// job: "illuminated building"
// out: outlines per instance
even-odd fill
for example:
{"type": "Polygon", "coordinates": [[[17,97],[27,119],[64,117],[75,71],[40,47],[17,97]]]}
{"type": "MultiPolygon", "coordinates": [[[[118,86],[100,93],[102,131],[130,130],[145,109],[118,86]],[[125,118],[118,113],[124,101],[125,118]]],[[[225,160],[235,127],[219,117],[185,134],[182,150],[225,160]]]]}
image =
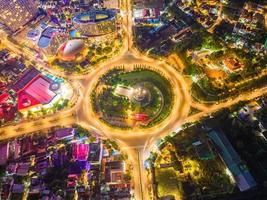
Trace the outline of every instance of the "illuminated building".
{"type": "Polygon", "coordinates": [[[37,11],[38,13],[38,8],[34,0],[0,0],[0,14],[1,12],[0,19],[0,23],[2,23],[3,24],[13,32],[17,31],[21,28],[36,16],[37,11]]]}
{"type": "Polygon", "coordinates": [[[18,110],[20,111],[24,110],[24,111],[36,106],[49,104],[54,98],[57,95],[55,91],[59,89],[59,85],[55,85],[57,84],[47,77],[42,75],[39,71],[34,68],[30,68],[13,86],[12,89],[17,93],[18,99],[18,110]]]}
{"type": "Polygon", "coordinates": [[[57,52],[59,47],[65,42],[67,42],[68,38],[68,35],[67,34],[58,32],[59,33],[57,33],[52,36],[50,44],[48,48],[46,49],[48,54],[53,55],[55,55],[57,52]]]}
{"type": "Polygon", "coordinates": [[[135,22],[140,23],[140,22],[151,23],[159,23],[159,18],[164,8],[164,5],[163,0],[136,0],[134,6],[133,13],[134,19],[135,17],[135,22]]]}
{"type": "Polygon", "coordinates": [[[114,11],[110,10],[90,10],[92,11],[77,14],[73,19],[73,23],[75,28],[76,29],[83,34],[89,36],[95,36],[104,35],[115,31],[116,29],[116,25],[115,20],[116,22],[116,17],[114,11]]]}
{"type": "Polygon", "coordinates": [[[84,48],[84,44],[83,40],[78,39],[74,39],[64,43],[60,46],[58,50],[58,54],[61,60],[67,61],[71,61],[77,59],[79,55],[82,51],[84,48]]]}
{"type": "Polygon", "coordinates": [[[6,164],[7,161],[9,157],[9,143],[3,143],[5,144],[0,144],[0,151],[1,155],[0,160],[0,165],[2,165],[6,164]]]}
{"type": "Polygon", "coordinates": [[[89,5],[91,2],[91,0],[80,0],[80,4],[83,5],[89,5]]]}
{"type": "Polygon", "coordinates": [[[104,8],[114,9],[118,9],[119,7],[119,1],[117,0],[107,0],[103,2],[104,7],[103,5],[104,8]]]}
{"type": "Polygon", "coordinates": [[[86,161],[88,157],[89,151],[89,144],[81,144],[83,143],[78,144],[74,143],[72,146],[73,150],[72,152],[72,156],[74,160],[82,161],[86,161]]]}
{"type": "Polygon", "coordinates": [[[158,8],[163,9],[163,7],[164,1],[162,0],[136,0],[135,3],[134,7],[137,8],[158,8]]]}
{"type": "Polygon", "coordinates": [[[62,33],[50,27],[47,27],[42,33],[40,39],[39,37],[38,46],[43,52],[48,55],[55,55],[57,52],[59,47],[68,40],[68,35],[64,33],[62,33]]]}

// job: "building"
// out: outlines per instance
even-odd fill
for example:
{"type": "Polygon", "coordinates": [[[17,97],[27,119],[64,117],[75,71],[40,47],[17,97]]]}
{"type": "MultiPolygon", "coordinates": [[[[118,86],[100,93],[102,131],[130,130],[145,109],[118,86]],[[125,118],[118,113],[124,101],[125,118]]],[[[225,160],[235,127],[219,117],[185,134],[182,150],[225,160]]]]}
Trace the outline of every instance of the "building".
{"type": "Polygon", "coordinates": [[[50,55],[56,55],[59,47],[64,43],[68,41],[68,36],[66,33],[62,33],[55,29],[50,27],[48,27],[42,32],[37,44],[38,44],[38,46],[45,54],[50,55]]]}
{"type": "Polygon", "coordinates": [[[103,154],[103,147],[102,143],[98,143],[100,142],[96,143],[90,143],[89,146],[90,152],[89,150],[88,160],[90,161],[91,165],[100,165],[101,163],[102,158],[103,154]]]}
{"type": "Polygon", "coordinates": [[[24,188],[23,184],[14,184],[12,188],[12,193],[14,194],[18,194],[16,193],[22,194],[24,192],[24,188]]]}
{"type": "Polygon", "coordinates": [[[80,13],[79,13],[72,19],[75,29],[76,29],[84,35],[89,36],[94,36],[105,35],[109,33],[115,32],[116,28],[116,15],[115,11],[111,10],[91,10],[91,11],[80,13]]]}
{"type": "Polygon", "coordinates": [[[33,78],[37,77],[40,73],[38,70],[32,67],[33,68],[28,69],[20,78],[12,87],[12,88],[15,92],[19,92],[21,90],[29,83],[30,83],[33,78]]]}
{"type": "Polygon", "coordinates": [[[257,184],[256,182],[246,167],[242,162],[241,159],[237,153],[234,149],[229,141],[224,134],[220,131],[215,130],[211,130],[208,134],[215,146],[220,156],[228,169],[232,175],[238,187],[241,192],[244,191],[254,188],[257,184]]]}
{"type": "Polygon", "coordinates": [[[4,93],[0,93],[0,105],[6,103],[7,101],[10,97],[9,93],[8,93],[4,91],[2,92],[4,93]]]}
{"type": "Polygon", "coordinates": [[[0,144],[0,156],[1,154],[0,159],[0,165],[5,165],[9,157],[9,143],[3,143],[5,144],[0,144]]]}
{"type": "Polygon", "coordinates": [[[119,7],[119,0],[105,0],[103,3],[103,7],[105,8],[112,9],[118,9],[119,7]]]}
{"type": "MultiPolygon", "coordinates": [[[[15,58],[8,58],[2,63],[4,64],[0,64],[0,75],[3,80],[5,80],[5,82],[10,83],[15,82],[18,78],[26,69],[25,64],[17,59],[15,58]]],[[[1,58],[1,54],[0,56],[1,58]]]]}
{"type": "Polygon", "coordinates": [[[137,8],[155,8],[160,9],[162,10],[164,6],[164,1],[162,0],[135,0],[134,3],[134,7],[137,8]]]}
{"type": "Polygon", "coordinates": [[[135,0],[134,3],[133,15],[135,20],[135,22],[144,22],[148,23],[157,24],[159,23],[159,17],[164,8],[164,4],[163,0],[135,0]]]}
{"type": "Polygon", "coordinates": [[[73,138],[75,134],[75,132],[73,128],[63,128],[65,129],[60,129],[54,132],[56,133],[54,134],[57,141],[60,140],[69,140],[73,139],[73,138]]]}
{"type": "Polygon", "coordinates": [[[61,60],[66,61],[71,61],[77,59],[81,53],[84,49],[84,44],[83,40],[79,39],[75,39],[66,42],[61,45],[58,50],[58,55],[61,60]]]}
{"type": "Polygon", "coordinates": [[[38,7],[35,2],[34,0],[0,0],[0,13],[1,11],[0,19],[0,23],[4,24],[5,26],[13,32],[15,32],[21,28],[30,21],[36,16],[38,11],[38,7]]]}
{"type": "Polygon", "coordinates": [[[127,97],[128,99],[132,99],[132,97],[134,93],[134,92],[133,88],[129,87],[125,87],[125,86],[118,85],[115,90],[114,93],[115,95],[120,96],[127,97]]]}
{"type": "Polygon", "coordinates": [[[92,0],[81,0],[79,1],[80,5],[90,5],[92,2],[92,0]]]}
{"type": "Polygon", "coordinates": [[[17,171],[16,174],[20,176],[26,176],[29,171],[30,167],[30,164],[28,163],[19,163],[17,167],[17,171]]]}
{"type": "Polygon", "coordinates": [[[81,144],[74,143],[72,146],[72,156],[74,160],[82,161],[86,161],[88,157],[89,153],[89,144],[85,144],[79,143],[81,144]]]}
{"type": "Polygon", "coordinates": [[[113,199],[130,199],[131,195],[130,192],[131,188],[130,187],[130,183],[125,182],[123,177],[125,172],[125,166],[124,162],[120,161],[112,161],[110,162],[106,162],[105,165],[105,169],[104,176],[106,184],[102,185],[101,194],[103,198],[107,197],[113,199]]]}
{"type": "Polygon", "coordinates": [[[238,59],[234,58],[225,58],[227,59],[223,60],[223,64],[226,66],[227,70],[231,72],[241,70],[243,67],[242,63],[240,63],[240,61],[238,59]]]}
{"type": "Polygon", "coordinates": [[[52,80],[45,76],[41,74],[38,70],[34,68],[30,68],[30,69],[26,71],[18,81],[13,85],[12,89],[17,93],[18,97],[18,110],[23,110],[40,104],[45,105],[50,103],[54,98],[57,94],[55,92],[54,87],[55,83],[52,80]]]}
{"type": "Polygon", "coordinates": [[[111,183],[115,183],[124,181],[123,180],[123,174],[125,169],[124,168],[124,163],[120,161],[110,161],[112,162],[107,162],[105,166],[105,181],[111,183]]]}

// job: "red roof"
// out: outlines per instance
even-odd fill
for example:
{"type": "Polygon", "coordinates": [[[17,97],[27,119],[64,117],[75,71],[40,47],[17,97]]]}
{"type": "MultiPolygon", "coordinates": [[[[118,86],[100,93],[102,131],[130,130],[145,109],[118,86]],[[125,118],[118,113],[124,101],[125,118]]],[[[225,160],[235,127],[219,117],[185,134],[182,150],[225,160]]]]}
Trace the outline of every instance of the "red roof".
{"type": "Polygon", "coordinates": [[[21,91],[20,93],[19,91],[18,98],[18,110],[20,110],[34,106],[40,104],[40,102],[31,96],[26,93],[25,91],[21,91]]]}
{"type": "Polygon", "coordinates": [[[43,104],[47,104],[57,95],[52,91],[50,89],[51,82],[46,79],[41,75],[40,75],[24,88],[24,91],[43,104]]]}
{"type": "Polygon", "coordinates": [[[5,103],[9,97],[9,94],[8,93],[4,93],[0,95],[0,104],[5,103]]]}
{"type": "Polygon", "coordinates": [[[147,121],[149,119],[148,115],[141,113],[136,113],[138,114],[134,114],[133,116],[135,120],[145,122],[143,121],[147,121]]]}
{"type": "Polygon", "coordinates": [[[0,82],[0,89],[3,91],[5,87],[5,84],[2,82],[0,82]]]}
{"type": "Polygon", "coordinates": [[[1,118],[4,118],[5,121],[9,121],[13,120],[15,116],[16,110],[13,106],[14,105],[6,104],[2,104],[1,111],[1,118]]]}
{"type": "Polygon", "coordinates": [[[45,77],[41,75],[38,75],[38,76],[28,83],[23,89],[18,92],[18,108],[19,110],[33,106],[40,104],[48,104],[56,95],[57,94],[50,90],[50,87],[51,83],[48,78],[45,77]]]}
{"type": "Polygon", "coordinates": [[[4,113],[3,108],[0,107],[0,119],[4,118],[4,113]]]}
{"type": "Polygon", "coordinates": [[[226,65],[229,70],[233,71],[238,69],[242,67],[242,64],[237,60],[232,58],[228,58],[223,61],[225,65],[226,65]]]}
{"type": "Polygon", "coordinates": [[[87,159],[89,152],[89,144],[73,144],[73,150],[72,154],[74,159],[77,160],[83,161],[87,160],[87,159]]]}

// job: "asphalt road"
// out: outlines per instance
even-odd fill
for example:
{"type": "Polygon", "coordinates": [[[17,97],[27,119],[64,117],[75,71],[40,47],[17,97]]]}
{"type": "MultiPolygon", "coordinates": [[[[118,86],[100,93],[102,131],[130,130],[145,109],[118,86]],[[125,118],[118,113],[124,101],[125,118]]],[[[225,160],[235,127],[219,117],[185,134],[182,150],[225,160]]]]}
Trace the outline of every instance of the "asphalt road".
{"type": "MultiPolygon", "coordinates": [[[[37,61],[37,67],[44,69],[55,75],[66,78],[73,85],[75,103],[72,108],[33,121],[25,121],[18,124],[6,126],[0,128],[0,140],[12,138],[42,130],[45,130],[55,126],[69,126],[75,123],[79,123],[86,128],[92,130],[100,135],[117,141],[120,146],[127,154],[133,166],[133,175],[136,200],[149,200],[148,189],[150,184],[147,178],[144,166],[144,161],[157,140],[169,134],[179,128],[183,123],[196,121],[209,114],[230,106],[244,100],[253,99],[267,93],[267,88],[262,88],[250,93],[244,93],[234,99],[229,99],[224,102],[208,107],[200,103],[193,102],[190,95],[190,87],[179,72],[173,67],[167,64],[163,61],[159,61],[148,57],[137,51],[133,46],[133,24],[131,0],[126,0],[126,6],[121,9],[123,12],[123,23],[122,27],[125,33],[123,46],[120,55],[106,62],[101,64],[96,68],[87,74],[78,76],[68,75],[50,68],[40,61],[37,61]],[[172,113],[161,123],[149,129],[141,129],[125,130],[114,129],[100,122],[95,114],[92,110],[90,99],[90,94],[94,88],[94,84],[97,82],[99,77],[113,67],[124,65],[126,69],[132,69],[134,64],[139,64],[149,66],[160,71],[168,78],[173,86],[173,91],[175,95],[175,99],[172,113]],[[188,116],[189,111],[191,106],[200,110],[200,112],[194,115],[188,116]]],[[[18,47],[4,39],[4,44],[19,54],[21,51],[18,47]]],[[[26,57],[31,60],[37,60],[27,53],[26,57]]]]}

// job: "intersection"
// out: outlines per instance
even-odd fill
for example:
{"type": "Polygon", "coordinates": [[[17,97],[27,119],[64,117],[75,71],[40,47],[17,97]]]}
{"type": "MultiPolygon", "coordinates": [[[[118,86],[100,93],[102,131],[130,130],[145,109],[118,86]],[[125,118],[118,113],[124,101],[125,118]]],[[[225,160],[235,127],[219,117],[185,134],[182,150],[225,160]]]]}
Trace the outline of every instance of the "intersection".
{"type": "MultiPolygon", "coordinates": [[[[128,155],[133,165],[135,199],[148,199],[148,187],[149,183],[144,165],[144,161],[157,140],[175,131],[184,123],[197,121],[203,117],[244,100],[253,99],[267,93],[266,87],[254,91],[248,94],[242,94],[234,99],[229,99],[215,105],[207,106],[196,102],[191,98],[189,86],[183,76],[173,67],[169,65],[164,61],[156,60],[143,55],[134,48],[133,43],[133,35],[132,2],[127,0],[126,5],[121,9],[123,13],[123,28],[125,33],[123,46],[119,56],[101,64],[84,75],[67,75],[49,68],[43,63],[37,60],[37,67],[42,68],[56,75],[63,77],[69,81],[73,88],[72,107],[57,113],[51,116],[48,116],[32,121],[27,120],[17,124],[8,125],[0,128],[0,140],[8,139],[22,135],[30,134],[35,131],[44,130],[57,126],[69,126],[75,123],[79,124],[103,137],[115,140],[128,155]],[[137,129],[125,130],[117,129],[107,126],[97,119],[91,105],[90,95],[99,78],[109,70],[117,66],[123,66],[127,69],[131,69],[136,65],[148,66],[161,72],[166,75],[173,88],[175,98],[172,113],[161,123],[151,128],[145,129],[137,129]],[[198,108],[201,112],[189,116],[190,107],[198,108]]],[[[18,49],[12,43],[3,41],[12,51],[18,49]]],[[[24,55],[30,60],[35,60],[29,55],[24,55]]]]}

